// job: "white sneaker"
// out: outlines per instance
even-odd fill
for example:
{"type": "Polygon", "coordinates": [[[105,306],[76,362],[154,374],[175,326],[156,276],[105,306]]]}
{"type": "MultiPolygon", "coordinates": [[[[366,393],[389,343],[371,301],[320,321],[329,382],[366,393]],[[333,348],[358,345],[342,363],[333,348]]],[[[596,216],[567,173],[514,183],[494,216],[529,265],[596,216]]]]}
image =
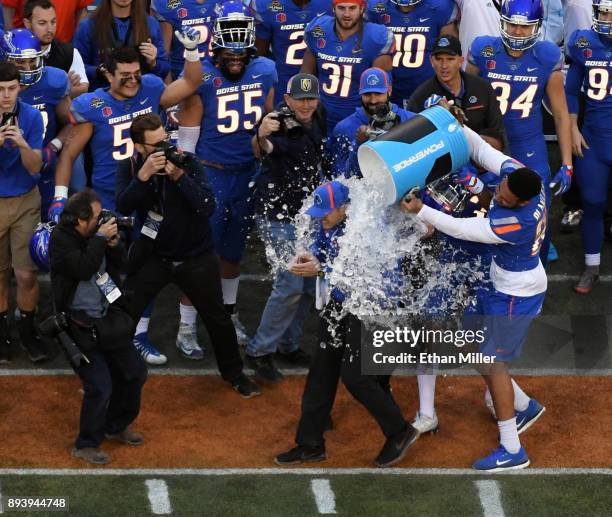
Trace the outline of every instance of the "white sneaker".
{"type": "Polygon", "coordinates": [[[431,433],[436,433],[438,430],[438,420],[437,416],[435,412],[433,418],[424,415],[417,411],[414,421],[411,424],[414,428],[418,430],[420,434],[431,433]]]}
{"type": "Polygon", "coordinates": [[[234,325],[236,333],[237,339],[238,344],[242,346],[246,346],[250,339],[247,333],[245,326],[239,321],[238,317],[238,313],[234,313],[231,315],[231,319],[234,325]]]}
{"type": "Polygon", "coordinates": [[[180,323],[176,341],[176,345],[182,356],[188,359],[197,360],[203,359],[203,348],[198,344],[197,339],[196,326],[183,323],[180,323]]]}

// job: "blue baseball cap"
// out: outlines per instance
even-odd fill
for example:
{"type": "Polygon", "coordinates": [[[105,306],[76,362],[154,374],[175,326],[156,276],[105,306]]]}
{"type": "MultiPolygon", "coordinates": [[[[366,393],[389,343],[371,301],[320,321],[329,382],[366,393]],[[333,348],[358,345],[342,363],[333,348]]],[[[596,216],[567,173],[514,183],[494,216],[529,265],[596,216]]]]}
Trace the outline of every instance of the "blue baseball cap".
{"type": "Polygon", "coordinates": [[[391,87],[388,75],[384,70],[376,67],[368,68],[360,75],[359,96],[368,93],[388,93],[391,87]]]}
{"type": "Polygon", "coordinates": [[[347,186],[337,181],[332,181],[323,184],[316,188],[313,194],[314,198],[314,204],[305,212],[309,215],[316,218],[321,218],[325,216],[335,209],[340,207],[348,201],[349,197],[349,190],[347,186]]]}

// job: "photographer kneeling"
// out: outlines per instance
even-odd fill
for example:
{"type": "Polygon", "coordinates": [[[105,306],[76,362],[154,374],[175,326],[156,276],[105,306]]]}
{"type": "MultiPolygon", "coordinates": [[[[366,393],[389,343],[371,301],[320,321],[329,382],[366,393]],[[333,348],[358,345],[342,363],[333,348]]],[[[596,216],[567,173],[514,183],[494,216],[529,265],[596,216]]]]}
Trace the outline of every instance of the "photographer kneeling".
{"type": "Polygon", "coordinates": [[[111,456],[98,449],[104,437],[130,445],[143,444],[143,435],[126,429],[139,414],[142,388],[147,376],[146,365],[132,343],[134,321],[123,308],[124,298],[117,286],[124,253],[117,234],[117,225],[114,218],[103,220],[101,200],[94,191],[87,189],[73,195],[68,201],[58,224],[52,232],[49,245],[50,271],[53,290],[55,314],[51,317],[51,326],[65,338],[63,325],[67,322],[68,331],[81,353],[74,353],[62,347],[83,384],[84,394],[81,410],[79,434],[72,452],[73,456],[94,464],[107,464],[111,456]],[[53,323],[59,318],[60,324],[53,323]]]}
{"type": "Polygon", "coordinates": [[[315,76],[308,74],[297,74],[290,79],[283,103],[263,118],[252,141],[253,150],[256,156],[262,159],[262,173],[258,176],[255,207],[257,223],[263,240],[276,257],[271,261],[276,273],[271,294],[267,302],[256,334],[247,345],[245,360],[248,366],[253,368],[258,378],[268,382],[280,382],[284,377],[274,364],[273,356],[275,352],[294,365],[307,367],[311,358],[299,346],[303,323],[309,312],[314,294],[314,279],[300,278],[286,270],[286,265],[295,254],[296,230],[294,220],[304,201],[321,182],[324,157],[323,149],[326,133],[326,124],[323,108],[319,101],[319,83],[315,76]]]}

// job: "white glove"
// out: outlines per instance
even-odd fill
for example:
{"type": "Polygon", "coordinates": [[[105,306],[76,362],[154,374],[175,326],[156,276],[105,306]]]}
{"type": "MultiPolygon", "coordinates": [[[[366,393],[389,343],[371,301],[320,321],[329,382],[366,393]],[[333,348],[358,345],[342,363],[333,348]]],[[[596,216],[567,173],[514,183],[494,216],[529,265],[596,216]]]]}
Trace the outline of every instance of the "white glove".
{"type": "Polygon", "coordinates": [[[176,30],[174,33],[178,41],[189,51],[197,49],[199,43],[200,37],[200,33],[192,27],[188,27],[180,31],[176,30]]]}

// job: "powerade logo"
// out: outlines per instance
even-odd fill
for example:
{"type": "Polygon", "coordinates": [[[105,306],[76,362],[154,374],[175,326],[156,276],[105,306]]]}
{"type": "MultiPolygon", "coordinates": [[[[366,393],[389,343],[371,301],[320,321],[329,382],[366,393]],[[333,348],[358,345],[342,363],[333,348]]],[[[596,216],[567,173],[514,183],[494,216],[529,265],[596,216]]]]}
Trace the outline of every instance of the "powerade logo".
{"type": "Polygon", "coordinates": [[[445,147],[444,141],[440,141],[439,143],[435,143],[423,150],[419,151],[415,154],[404,160],[393,165],[393,169],[396,173],[413,164],[425,158],[431,154],[445,147]]]}

